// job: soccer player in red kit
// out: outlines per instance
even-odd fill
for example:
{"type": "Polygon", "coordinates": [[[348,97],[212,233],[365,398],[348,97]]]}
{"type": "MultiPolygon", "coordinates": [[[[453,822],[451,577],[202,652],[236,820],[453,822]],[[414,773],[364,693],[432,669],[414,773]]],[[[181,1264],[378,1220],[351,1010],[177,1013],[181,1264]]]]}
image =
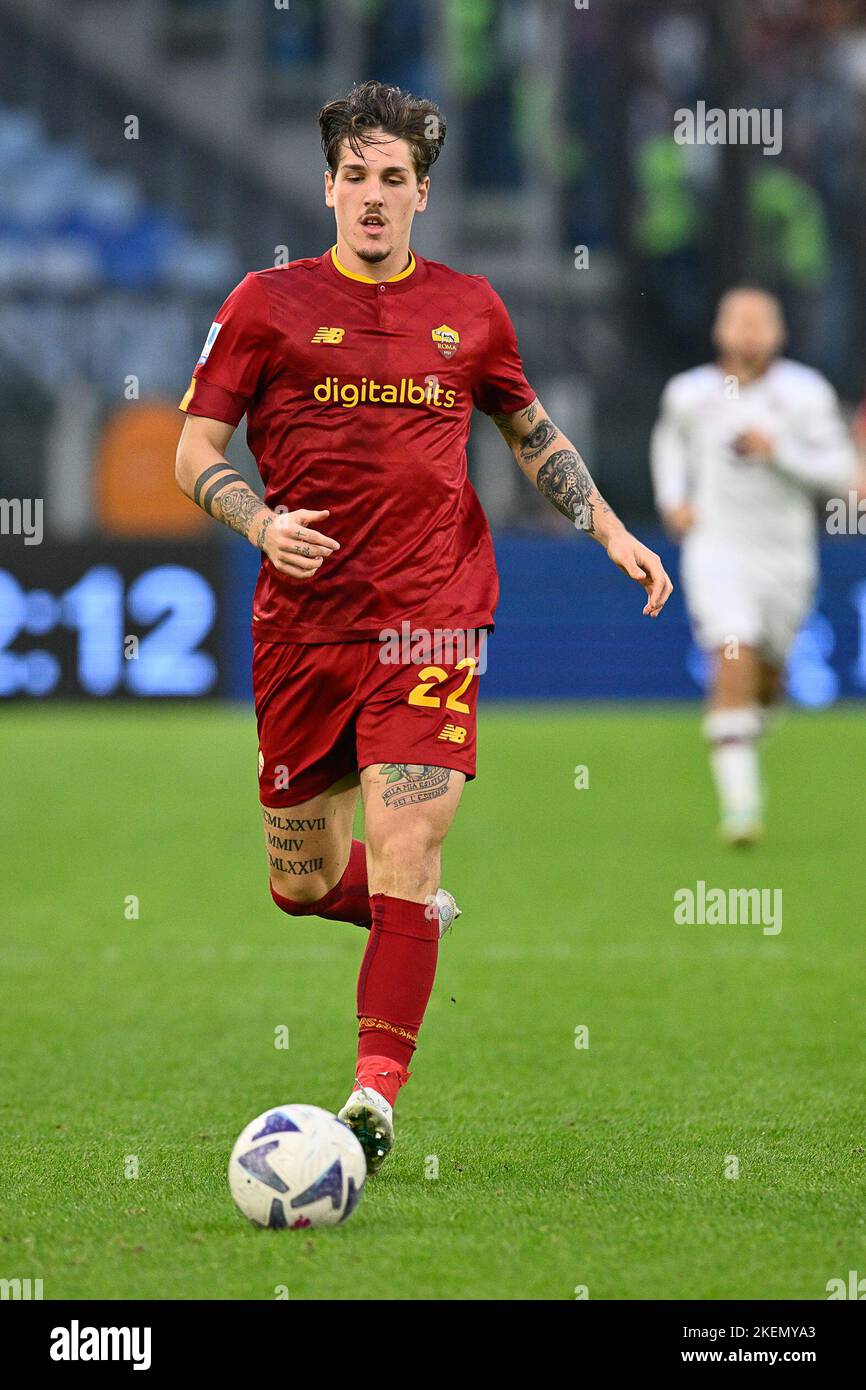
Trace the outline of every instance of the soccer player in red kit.
{"type": "Polygon", "coordinates": [[[253,679],[259,738],[259,782],[272,897],[282,912],[355,922],[369,932],[357,987],[359,1042],[355,1087],[340,1115],[362,1141],[371,1172],[377,1169],[393,1143],[393,1104],[407,1074],[434,979],[439,939],[458,911],[451,895],[439,888],[440,850],[467,780],[475,776],[479,638],[492,627],[499,588],[489,528],[467,474],[466,447],[473,405],[493,417],[523,472],[558,509],[604,545],[611,560],[646,589],[644,613],[657,617],[672,588],[658,557],[629,533],[599,495],[577,451],[550,420],[524,376],[513,328],[502,302],[486,280],[412,254],[409,245],[412,220],[428,203],[429,168],[442,150],[446,122],[435,105],[375,81],[325,105],[319,117],[326,160],[325,198],[336,219],[337,243],[323,255],[248,274],[217,313],[182,406],[187,415],[178,450],[177,479],[187,496],[264,552],[253,607],[253,679]],[[223,456],[242,415],[266,491],[262,502],[223,456]],[[393,660],[393,635],[407,626],[422,659],[393,660]],[[365,842],[352,840],[358,791],[364,804],[365,842]]]}

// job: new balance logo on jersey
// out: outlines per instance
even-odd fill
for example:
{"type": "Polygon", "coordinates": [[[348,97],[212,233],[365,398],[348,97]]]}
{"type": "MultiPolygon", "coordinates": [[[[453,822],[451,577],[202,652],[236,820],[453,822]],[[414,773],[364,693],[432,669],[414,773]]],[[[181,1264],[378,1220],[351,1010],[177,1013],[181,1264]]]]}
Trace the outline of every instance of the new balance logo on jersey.
{"type": "Polygon", "coordinates": [[[310,341],[313,343],[319,343],[331,345],[335,345],[341,343],[346,330],[338,327],[328,327],[322,326],[317,329],[310,341]]]}

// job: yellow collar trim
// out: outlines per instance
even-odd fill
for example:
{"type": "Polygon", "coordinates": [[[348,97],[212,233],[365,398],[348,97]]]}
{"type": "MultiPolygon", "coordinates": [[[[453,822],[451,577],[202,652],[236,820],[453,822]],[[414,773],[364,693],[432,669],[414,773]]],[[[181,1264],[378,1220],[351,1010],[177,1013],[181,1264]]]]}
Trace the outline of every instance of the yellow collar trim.
{"type": "Polygon", "coordinates": [[[409,251],[410,262],[407,268],[383,282],[379,282],[370,277],[352,272],[344,266],[338,258],[336,244],[331,249],[331,256],[333,264],[337,271],[347,278],[367,284],[390,283],[403,280],[413,273],[416,267],[416,263],[413,253],[409,251]]]}

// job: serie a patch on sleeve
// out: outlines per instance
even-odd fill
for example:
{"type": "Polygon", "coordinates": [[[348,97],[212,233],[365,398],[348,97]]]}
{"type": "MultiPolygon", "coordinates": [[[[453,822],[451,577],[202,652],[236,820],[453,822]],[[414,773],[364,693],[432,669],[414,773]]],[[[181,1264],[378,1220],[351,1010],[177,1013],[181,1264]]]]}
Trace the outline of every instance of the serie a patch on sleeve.
{"type": "Polygon", "coordinates": [[[200,366],[206,362],[222,326],[220,322],[214,321],[211,326],[202,349],[201,354],[198,359],[197,365],[200,366]]]}

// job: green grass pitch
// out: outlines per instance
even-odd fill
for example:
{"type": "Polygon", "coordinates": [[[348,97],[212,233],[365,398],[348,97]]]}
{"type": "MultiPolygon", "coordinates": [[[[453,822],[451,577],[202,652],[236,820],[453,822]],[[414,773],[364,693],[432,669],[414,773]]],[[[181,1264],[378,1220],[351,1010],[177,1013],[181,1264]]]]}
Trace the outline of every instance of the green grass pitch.
{"type": "Polygon", "coordinates": [[[355,1035],[354,988],[366,934],[354,925],[283,918],[268,898],[256,800],[254,724],[250,710],[203,707],[6,710],[2,743],[3,861],[0,1277],[43,1278],[45,1298],[272,1299],[281,1285],[291,1298],[570,1299],[585,1285],[591,1299],[824,1299],[827,1280],[866,1270],[863,986],[866,789],[862,761],[866,714],[855,708],[787,716],[764,752],[771,797],[768,842],[746,854],[718,846],[697,708],[482,707],[479,767],[446,845],[444,878],[465,914],[445,943],[412,1079],[398,1105],[398,1146],[348,1224],[330,1231],[262,1232],[245,1223],[228,1197],[225,1164],[236,1133],[269,1104],[299,1100],[337,1109],[352,1083],[355,1035]],[[782,888],[784,928],[674,925],[673,892],[700,879],[712,886],[782,888]],[[277,1026],[289,1027],[289,1049],[274,1048],[277,1026]],[[576,766],[587,765],[590,786],[574,788],[576,766]],[[139,899],[138,921],[124,916],[130,894],[139,899]],[[124,1176],[128,1155],[138,1156],[138,1179],[124,1176]],[[589,1047],[574,1046],[579,1026],[589,1029],[589,1047]]]}

